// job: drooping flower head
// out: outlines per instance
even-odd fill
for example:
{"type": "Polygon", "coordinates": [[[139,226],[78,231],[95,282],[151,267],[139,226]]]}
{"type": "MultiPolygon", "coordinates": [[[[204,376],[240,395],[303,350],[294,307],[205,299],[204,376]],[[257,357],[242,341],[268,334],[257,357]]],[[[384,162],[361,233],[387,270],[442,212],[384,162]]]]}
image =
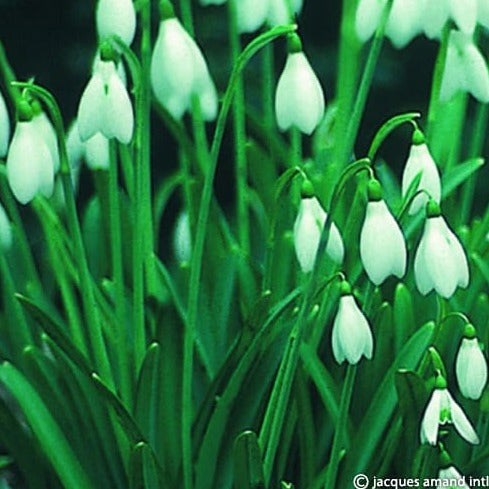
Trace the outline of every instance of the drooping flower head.
{"type": "Polygon", "coordinates": [[[128,144],[132,139],[134,127],[134,116],[131,101],[124,85],[118,74],[115,61],[117,55],[109,43],[105,43],[101,46],[100,59],[96,61],[92,76],[81,97],[78,112],[78,125],[80,137],[85,142],[100,131],[107,139],[115,138],[124,144],[128,144]]]}
{"type": "Polygon", "coordinates": [[[286,64],[278,82],[275,98],[275,110],[278,126],[283,131],[295,126],[303,133],[310,135],[323,118],[325,104],[323,90],[302,49],[302,44],[299,37],[295,34],[291,34],[288,39],[288,54],[286,64]]]}
{"type": "Polygon", "coordinates": [[[96,22],[97,32],[101,41],[113,36],[119,36],[126,45],[130,46],[134,38],[136,27],[136,14],[132,0],[99,0],[96,11],[96,22]]]}
{"type": "Polygon", "coordinates": [[[453,295],[457,287],[467,288],[469,280],[469,272],[467,259],[463,248],[455,234],[451,231],[443,217],[439,205],[432,199],[426,206],[427,217],[423,233],[415,257],[415,279],[417,287],[421,294],[426,295],[433,289],[441,296],[448,299],[453,295]]]}
{"type": "MultiPolygon", "coordinates": [[[[327,216],[326,213],[317,199],[314,195],[314,191],[310,182],[306,180],[303,184],[301,194],[301,200],[298,214],[294,224],[294,245],[297,257],[302,270],[305,273],[312,271],[316,258],[321,236],[327,216]]],[[[341,263],[344,256],[344,248],[341,236],[336,225],[332,223],[326,248],[326,252],[333,261],[337,263],[341,263]]]]}
{"type": "Polygon", "coordinates": [[[416,190],[424,192],[418,194],[413,200],[409,209],[409,214],[413,215],[425,207],[429,197],[440,204],[441,194],[441,183],[439,173],[436,165],[426,144],[424,135],[418,128],[413,132],[411,149],[403,172],[402,181],[402,197],[406,196],[411,185],[419,174],[421,177],[416,190]]]}
{"type": "Polygon", "coordinates": [[[49,198],[53,192],[54,178],[54,165],[51,152],[46,142],[41,136],[37,127],[33,121],[33,114],[32,109],[27,101],[23,100],[18,105],[18,120],[8,152],[6,166],[9,185],[16,199],[23,204],[27,204],[39,193],[49,198]]]}
{"type": "Polygon", "coordinates": [[[458,92],[465,92],[469,93],[482,103],[489,103],[489,72],[486,61],[472,39],[472,35],[461,31],[451,30],[449,38],[446,57],[440,90],[440,101],[450,101],[458,92]]]}
{"type": "Polygon", "coordinates": [[[216,88],[208,70],[207,64],[201,51],[195,42],[182,26],[180,22],[175,16],[172,5],[166,1],[161,2],[161,20],[158,33],[151,60],[151,82],[153,91],[157,99],[170,113],[175,119],[180,119],[184,113],[191,110],[193,96],[198,100],[203,118],[208,121],[215,119],[218,105],[216,88]]]}
{"type": "Polygon", "coordinates": [[[373,349],[373,338],[369,324],[365,316],[358,306],[352,294],[351,287],[349,283],[345,281],[341,283],[341,295],[337,314],[334,321],[332,333],[332,347],[335,360],[340,364],[346,361],[351,364],[357,364],[363,355],[368,359],[372,359],[373,349]]]}
{"type": "Polygon", "coordinates": [[[472,444],[479,444],[479,438],[472,425],[461,408],[453,398],[447,388],[447,384],[445,379],[442,375],[438,375],[436,379],[435,387],[426,407],[421,424],[420,437],[422,443],[428,443],[433,446],[437,444],[438,439],[439,425],[452,424],[461,437],[472,444]]]}
{"type": "Polygon", "coordinates": [[[487,382],[487,362],[481,350],[474,326],[469,323],[464,327],[464,335],[459,348],[456,359],[456,375],[459,388],[464,397],[475,400],[479,399],[487,382]]]}
{"type": "Polygon", "coordinates": [[[403,234],[397,222],[392,215],[382,197],[382,190],[379,182],[372,178],[368,185],[368,201],[365,218],[360,235],[360,252],[362,263],[369,278],[375,285],[380,285],[389,275],[394,275],[400,278],[405,275],[407,255],[406,246],[403,234]]]}

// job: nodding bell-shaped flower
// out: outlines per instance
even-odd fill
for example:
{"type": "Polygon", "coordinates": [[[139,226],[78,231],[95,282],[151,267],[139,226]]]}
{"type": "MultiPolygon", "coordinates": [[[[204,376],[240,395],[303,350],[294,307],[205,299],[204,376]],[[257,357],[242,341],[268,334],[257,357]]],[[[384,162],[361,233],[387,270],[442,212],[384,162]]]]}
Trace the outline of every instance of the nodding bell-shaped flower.
{"type": "MultiPolygon", "coordinates": [[[[305,181],[302,188],[299,212],[294,224],[294,244],[297,257],[302,270],[305,273],[312,271],[315,261],[320,241],[321,234],[328,216],[315,196],[310,182],[305,181]]],[[[344,252],[344,248],[342,239],[337,227],[332,223],[326,248],[326,252],[334,262],[339,263],[343,262],[344,252]]]]}
{"type": "Polygon", "coordinates": [[[291,34],[288,39],[289,52],[287,58],[286,64],[278,82],[275,98],[275,110],[278,126],[283,131],[295,126],[303,133],[310,135],[323,118],[325,104],[323,91],[319,82],[302,50],[302,44],[297,34],[291,34]]]}
{"type": "Polygon", "coordinates": [[[31,123],[36,127],[39,132],[40,137],[45,141],[51,153],[53,166],[54,175],[58,172],[60,164],[60,159],[56,132],[53,125],[43,110],[38,101],[32,101],[31,105],[34,115],[31,123]]]}
{"type": "Polygon", "coordinates": [[[441,214],[439,205],[431,200],[427,205],[427,217],[422,237],[416,253],[414,267],[416,285],[421,294],[426,295],[433,289],[441,296],[448,299],[452,296],[458,286],[464,288],[468,286],[469,278],[468,262],[463,248],[458,239],[448,226],[441,214]]]}
{"type": "Polygon", "coordinates": [[[10,221],[3,206],[0,203],[0,246],[2,251],[5,251],[11,248],[13,239],[11,222],[10,221]]]}
{"type": "Polygon", "coordinates": [[[439,428],[439,425],[452,424],[461,437],[472,444],[479,444],[479,438],[472,425],[461,408],[453,398],[448,390],[446,381],[443,376],[438,375],[433,392],[425,410],[421,424],[420,437],[422,443],[428,443],[433,446],[437,444],[439,428]]]}
{"type": "Polygon", "coordinates": [[[10,121],[6,103],[4,98],[0,91],[0,157],[3,158],[7,154],[10,135],[10,121]]]}
{"type": "Polygon", "coordinates": [[[363,266],[370,280],[376,285],[380,285],[389,275],[394,275],[400,278],[404,276],[406,268],[407,253],[404,237],[398,224],[392,215],[382,197],[382,190],[379,182],[372,178],[368,185],[368,201],[365,218],[362,228],[360,238],[360,253],[363,266]]]}
{"type": "Polygon", "coordinates": [[[368,359],[372,359],[373,349],[373,338],[369,324],[365,316],[358,306],[352,294],[351,287],[348,282],[343,281],[341,285],[341,293],[338,311],[334,321],[332,333],[332,350],[336,361],[340,364],[346,361],[351,364],[357,364],[363,355],[368,359]]]}
{"type": "Polygon", "coordinates": [[[33,122],[33,115],[31,107],[27,101],[21,101],[18,106],[18,120],[8,152],[6,166],[9,185],[16,199],[23,204],[28,204],[39,192],[48,198],[52,195],[54,183],[54,176],[52,154],[46,142],[41,136],[36,126],[33,122]]]}
{"type": "Polygon", "coordinates": [[[81,97],[78,110],[78,127],[81,140],[86,141],[100,131],[108,139],[115,138],[124,144],[128,144],[132,139],[134,127],[134,116],[131,102],[126,89],[118,74],[114,58],[115,53],[109,44],[103,44],[101,50],[101,59],[96,61],[92,76],[81,97]]]}
{"type": "Polygon", "coordinates": [[[465,477],[460,474],[460,473],[453,465],[451,458],[443,448],[440,457],[440,467],[438,475],[439,482],[435,488],[452,487],[470,489],[465,483],[465,477]]]}
{"type": "Polygon", "coordinates": [[[426,144],[424,134],[417,128],[412,135],[412,144],[402,177],[402,196],[405,197],[412,183],[420,173],[422,175],[416,190],[426,192],[416,195],[411,204],[409,210],[409,214],[413,215],[425,207],[428,200],[428,195],[439,204],[441,197],[441,185],[440,176],[436,165],[426,144]]]}
{"type": "Polygon", "coordinates": [[[459,388],[463,396],[470,399],[477,400],[481,397],[484,388],[487,382],[487,363],[479,345],[474,326],[469,323],[465,325],[464,335],[456,359],[456,375],[459,388]]]}
{"type": "Polygon", "coordinates": [[[126,45],[130,46],[134,38],[136,29],[136,14],[132,0],[99,0],[96,11],[96,22],[97,32],[100,40],[104,40],[113,36],[119,36],[126,45]]]}
{"type": "Polygon", "coordinates": [[[291,23],[293,15],[300,13],[303,4],[303,0],[269,0],[269,8],[267,17],[267,21],[270,26],[274,26],[283,25],[291,23]]]}
{"type": "Polygon", "coordinates": [[[485,103],[489,102],[489,72],[486,61],[473,41],[472,36],[463,32],[453,30],[450,32],[445,63],[440,90],[440,101],[448,101],[460,91],[470,93],[481,102],[485,103]]]}
{"type": "Polygon", "coordinates": [[[169,2],[163,1],[161,5],[161,19],[158,35],[152,56],[151,65],[151,82],[154,93],[157,99],[170,113],[175,119],[180,119],[186,111],[192,110],[192,97],[197,97],[203,118],[208,122],[216,118],[218,105],[216,89],[201,51],[195,42],[182,26],[174,14],[173,8],[169,2]]]}

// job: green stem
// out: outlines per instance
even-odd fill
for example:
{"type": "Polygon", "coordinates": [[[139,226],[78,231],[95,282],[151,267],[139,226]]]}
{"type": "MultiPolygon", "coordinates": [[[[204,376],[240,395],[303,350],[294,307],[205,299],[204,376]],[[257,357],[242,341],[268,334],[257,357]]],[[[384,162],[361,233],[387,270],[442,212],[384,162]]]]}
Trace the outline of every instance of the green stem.
{"type": "Polygon", "coordinates": [[[341,396],[339,416],[335,431],[328,469],[327,480],[325,485],[325,489],[334,489],[336,486],[336,481],[340,460],[340,456],[343,445],[349,410],[356,374],[357,369],[356,365],[348,365],[341,396]]]}
{"type": "Polygon", "coordinates": [[[192,257],[189,285],[188,306],[188,321],[184,336],[182,388],[182,458],[184,489],[192,489],[193,485],[192,474],[192,441],[191,432],[193,412],[192,403],[193,350],[198,313],[204,246],[212,198],[214,178],[216,172],[219,154],[227,118],[235,91],[238,76],[244,68],[251,57],[260,49],[277,38],[295,30],[295,26],[281,26],[270,30],[252,41],[241,54],[234,66],[218,118],[211,150],[210,164],[205,177],[204,186],[201,197],[197,222],[195,242],[192,257]]]}
{"type": "Polygon", "coordinates": [[[115,336],[116,340],[120,389],[122,398],[130,404],[131,393],[130,382],[130,369],[128,364],[129,356],[127,350],[126,311],[125,305],[123,264],[121,230],[121,218],[118,181],[119,177],[117,154],[117,149],[115,140],[110,140],[109,192],[111,260],[112,266],[112,277],[115,294],[115,312],[119,329],[115,336]]]}
{"type": "Polygon", "coordinates": [[[190,0],[180,0],[180,8],[183,25],[185,29],[190,35],[192,37],[194,37],[194,31],[193,18],[191,2],[190,0]]]}
{"type": "Polygon", "coordinates": [[[299,129],[293,126],[290,131],[290,158],[293,163],[293,166],[302,167],[302,135],[299,129]]]}
{"type": "MultiPolygon", "coordinates": [[[[245,111],[245,104],[244,81],[241,73],[237,79],[235,97],[233,107],[234,139],[235,149],[237,208],[238,237],[242,252],[247,256],[250,254],[250,238],[249,219],[247,199],[247,169],[246,146],[245,111]]],[[[241,50],[240,40],[237,25],[236,1],[241,0],[229,0],[229,6],[230,32],[229,32],[232,62],[234,64],[238,57],[241,50]]]]}
{"type": "Polygon", "coordinates": [[[19,90],[12,83],[17,79],[8,61],[3,44],[0,41],[0,70],[3,76],[5,87],[9,93],[9,95],[15,106],[20,100],[21,96],[19,90]]]}

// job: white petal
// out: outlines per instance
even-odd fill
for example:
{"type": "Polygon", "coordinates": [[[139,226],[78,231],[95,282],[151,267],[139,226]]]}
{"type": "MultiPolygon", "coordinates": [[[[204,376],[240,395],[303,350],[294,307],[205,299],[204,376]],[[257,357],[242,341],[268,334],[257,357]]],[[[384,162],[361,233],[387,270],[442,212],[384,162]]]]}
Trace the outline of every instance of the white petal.
{"type": "Polygon", "coordinates": [[[481,102],[485,103],[489,102],[489,71],[485,60],[477,47],[471,42],[466,44],[463,54],[463,62],[465,73],[465,89],[481,102]]]}
{"type": "MultiPolygon", "coordinates": [[[[464,478],[455,467],[451,466],[449,467],[440,469],[438,477],[443,481],[458,481],[464,478]]],[[[457,483],[455,487],[469,489],[469,487],[465,484],[457,483]]],[[[440,488],[445,487],[449,487],[445,484],[441,483],[436,486],[440,488]]]]}
{"type": "Polygon", "coordinates": [[[100,73],[94,73],[84,91],[80,100],[77,119],[78,123],[79,134],[82,141],[86,141],[100,130],[103,123],[103,115],[104,96],[104,82],[100,73]]]}
{"type": "Polygon", "coordinates": [[[478,0],[478,19],[479,23],[483,25],[484,27],[489,28],[489,2],[486,0],[478,0]]]}
{"type": "Polygon", "coordinates": [[[132,106],[129,96],[125,87],[114,69],[107,83],[107,90],[104,101],[103,110],[103,121],[101,131],[108,139],[114,137],[124,144],[128,144],[132,138],[134,126],[134,118],[132,106]]]}
{"type": "Polygon", "coordinates": [[[450,10],[448,0],[424,0],[421,7],[423,28],[427,37],[431,39],[437,38],[437,39],[441,38],[442,31],[450,16],[450,10]]]}
{"type": "Polygon", "coordinates": [[[293,22],[293,16],[301,10],[302,6],[302,0],[296,0],[290,3],[291,12],[289,12],[289,0],[269,0],[269,5],[270,3],[267,19],[270,26],[275,26],[288,24],[293,22]]]}
{"type": "Polygon", "coordinates": [[[320,84],[308,61],[303,52],[289,54],[283,71],[278,82],[275,99],[275,109],[278,126],[282,131],[294,126],[304,133],[311,134],[323,117],[324,111],[324,95],[320,84]]]}
{"type": "Polygon", "coordinates": [[[81,140],[79,134],[78,127],[76,119],[70,126],[67,132],[66,143],[67,154],[71,169],[79,168],[83,157],[84,151],[84,144],[81,140]]]}
{"type": "Polygon", "coordinates": [[[422,31],[420,1],[418,0],[394,0],[393,4],[386,27],[386,36],[390,38],[394,46],[399,49],[406,45],[416,36],[422,31]]]}
{"type": "Polygon", "coordinates": [[[3,158],[7,154],[8,146],[10,135],[10,123],[9,116],[5,100],[2,94],[0,92],[0,157],[3,158]]]}
{"type": "Polygon", "coordinates": [[[381,17],[382,12],[386,4],[386,0],[360,0],[357,8],[355,20],[355,29],[358,37],[361,42],[365,42],[369,40],[377,28],[381,17]]]}
{"type": "Polygon", "coordinates": [[[477,16],[477,0],[464,0],[463,2],[459,0],[449,0],[449,4],[451,12],[451,15],[458,27],[464,33],[472,35],[476,26],[477,16]]]}
{"type": "Polygon", "coordinates": [[[0,203],[0,246],[3,251],[8,250],[12,245],[13,238],[12,233],[12,227],[9,219],[3,206],[0,203]]]}
{"type": "Polygon", "coordinates": [[[189,262],[191,258],[192,245],[190,224],[189,220],[189,216],[187,212],[181,212],[178,216],[175,224],[173,244],[175,255],[179,263],[189,262]]]}
{"type": "Polygon", "coordinates": [[[333,326],[331,339],[332,341],[332,347],[333,355],[337,363],[340,364],[344,362],[346,358],[339,338],[339,322],[335,319],[333,326]]]}
{"type": "Polygon", "coordinates": [[[363,265],[369,278],[376,285],[380,285],[389,275],[394,275],[400,278],[404,275],[406,266],[407,253],[404,238],[398,224],[388,209],[384,201],[382,200],[378,202],[369,202],[367,206],[366,215],[361,231],[360,242],[360,253],[363,265]]]}
{"type": "MultiPolygon", "coordinates": [[[[436,165],[426,144],[416,145],[412,144],[403,174],[402,181],[402,195],[405,196],[412,182],[421,171],[421,178],[417,190],[425,190],[430,195],[432,199],[439,203],[441,196],[441,183],[439,173],[436,165]]],[[[409,214],[413,215],[425,206],[428,200],[427,195],[423,193],[416,196],[413,200],[409,210],[409,214]]]]}
{"type": "Polygon", "coordinates": [[[160,22],[159,31],[152,55],[151,66],[151,82],[153,90],[158,101],[171,113],[173,117],[179,119],[190,107],[192,90],[194,83],[194,53],[189,44],[188,35],[177,19],[173,18],[160,22]]]}
{"type": "Polygon", "coordinates": [[[326,248],[326,252],[328,255],[335,263],[340,264],[343,262],[344,254],[344,246],[342,238],[340,233],[337,227],[334,222],[331,225],[328,241],[326,248]]]}
{"type": "Polygon", "coordinates": [[[34,117],[32,122],[37,129],[40,133],[40,135],[46,143],[51,153],[53,162],[53,170],[55,174],[58,172],[60,164],[59,152],[58,147],[57,135],[53,125],[44,112],[42,112],[34,117]]]}
{"type": "Polygon", "coordinates": [[[449,101],[461,90],[465,90],[466,83],[465,76],[465,71],[463,49],[460,38],[461,34],[453,30],[450,32],[446,57],[440,90],[440,101],[449,101]]]}
{"type": "Polygon", "coordinates": [[[461,408],[456,402],[448,391],[447,391],[450,401],[450,409],[452,422],[454,426],[457,431],[464,439],[470,443],[475,444],[479,444],[479,438],[472,425],[461,408]]]}
{"type": "Polygon", "coordinates": [[[468,339],[464,337],[457,355],[456,362],[456,375],[459,388],[463,396],[470,399],[476,400],[480,398],[483,390],[487,382],[487,364],[484,356],[479,346],[477,338],[468,339]]]}
{"type": "Polygon", "coordinates": [[[236,2],[238,30],[242,33],[252,32],[258,29],[264,22],[268,13],[270,0],[240,0],[236,2]]]}
{"type": "Polygon", "coordinates": [[[421,443],[427,442],[432,445],[436,445],[438,436],[440,413],[440,400],[442,391],[435,388],[425,410],[421,424],[421,431],[420,433],[421,443]]]}
{"type": "Polygon", "coordinates": [[[464,250],[456,235],[451,231],[443,217],[440,217],[441,221],[440,227],[450,247],[452,259],[457,269],[457,285],[463,288],[467,288],[469,281],[469,271],[467,258],[464,250]]]}
{"type": "Polygon", "coordinates": [[[105,136],[98,132],[85,143],[85,157],[88,167],[92,170],[108,170],[110,165],[109,140],[105,136]]]}
{"type": "Polygon", "coordinates": [[[428,294],[434,288],[434,284],[432,278],[428,272],[428,269],[426,261],[426,248],[425,243],[426,223],[425,225],[424,232],[419,244],[415,257],[414,269],[416,286],[421,294],[424,295],[428,294]]]}
{"type": "Polygon", "coordinates": [[[8,181],[14,195],[19,202],[25,204],[30,201],[40,192],[47,196],[51,194],[53,190],[53,166],[50,151],[43,139],[39,137],[37,129],[33,126],[31,122],[18,122],[10,146],[7,158],[7,175],[8,181]]]}
{"type": "Polygon", "coordinates": [[[108,38],[115,35],[120,37],[126,45],[130,45],[134,38],[136,27],[136,14],[132,0],[99,0],[96,12],[96,22],[98,35],[102,39],[108,38]]]}

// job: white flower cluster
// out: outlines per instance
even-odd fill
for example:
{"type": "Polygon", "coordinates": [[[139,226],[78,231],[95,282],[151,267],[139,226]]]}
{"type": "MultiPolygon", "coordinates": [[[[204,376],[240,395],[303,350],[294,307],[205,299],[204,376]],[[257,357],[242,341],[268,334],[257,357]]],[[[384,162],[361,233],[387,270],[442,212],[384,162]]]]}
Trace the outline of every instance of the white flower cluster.
{"type": "MultiPolygon", "coordinates": [[[[440,39],[444,28],[449,20],[453,21],[457,28],[450,31],[440,94],[441,101],[447,101],[460,91],[469,93],[483,103],[489,102],[489,71],[486,62],[473,39],[474,33],[477,23],[489,29],[489,8],[487,0],[394,0],[386,23],[385,34],[396,48],[403,48],[416,36],[423,34],[432,39],[440,39]]],[[[358,38],[365,43],[377,29],[388,0],[360,0],[356,14],[355,27],[358,38]]]]}
{"type": "MultiPolygon", "coordinates": [[[[243,33],[248,32],[254,32],[265,23],[271,26],[283,25],[290,23],[293,15],[300,13],[303,5],[303,0],[235,0],[237,22],[238,30],[243,33]]],[[[216,4],[217,5],[224,4],[227,0],[199,0],[202,5],[216,4]]]]}

